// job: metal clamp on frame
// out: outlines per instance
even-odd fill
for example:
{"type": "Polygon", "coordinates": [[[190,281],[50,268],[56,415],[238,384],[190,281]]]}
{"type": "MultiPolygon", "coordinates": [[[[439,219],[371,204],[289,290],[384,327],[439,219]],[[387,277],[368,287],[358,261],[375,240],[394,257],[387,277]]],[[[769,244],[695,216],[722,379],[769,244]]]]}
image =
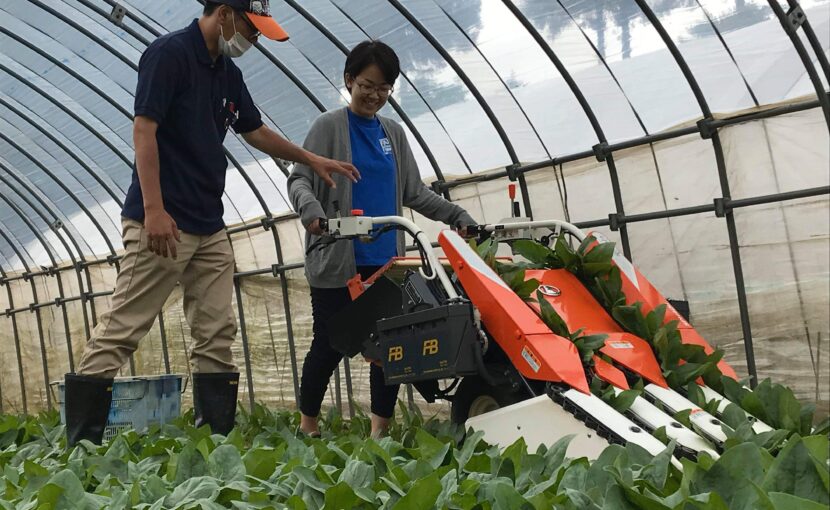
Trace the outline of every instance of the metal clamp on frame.
{"type": "Polygon", "coordinates": [[[520,165],[521,164],[515,163],[505,167],[507,174],[508,179],[512,182],[518,181],[520,165]]]}
{"type": "Polygon", "coordinates": [[[701,138],[706,139],[711,139],[717,131],[717,127],[713,123],[713,119],[709,117],[705,117],[696,122],[701,138]]]}
{"type": "Polygon", "coordinates": [[[600,162],[604,162],[607,158],[607,157],[611,152],[608,142],[602,142],[593,146],[592,149],[594,153],[595,158],[600,162]]]}
{"type": "Polygon", "coordinates": [[[622,226],[626,224],[627,220],[625,215],[621,213],[611,213],[608,215],[609,221],[609,226],[612,231],[618,231],[622,226]]]}
{"type": "Polygon", "coordinates": [[[795,34],[807,19],[806,13],[800,5],[796,4],[786,14],[787,23],[786,24],[782,22],[784,29],[787,33],[789,35],[795,34]]]}
{"type": "Polygon", "coordinates": [[[714,201],[715,211],[716,217],[722,218],[726,216],[732,209],[731,200],[727,198],[715,198],[714,201]]]}

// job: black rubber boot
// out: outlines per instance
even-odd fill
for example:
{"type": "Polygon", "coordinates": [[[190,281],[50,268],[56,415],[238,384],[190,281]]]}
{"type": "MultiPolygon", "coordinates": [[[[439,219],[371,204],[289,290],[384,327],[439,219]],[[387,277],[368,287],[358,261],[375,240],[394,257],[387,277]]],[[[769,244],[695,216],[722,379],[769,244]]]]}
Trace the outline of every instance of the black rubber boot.
{"type": "Polygon", "coordinates": [[[193,396],[196,428],[206,424],[210,426],[213,433],[227,435],[234,428],[239,377],[239,373],[233,372],[226,373],[193,373],[193,396]]]}
{"type": "Polygon", "coordinates": [[[74,446],[80,441],[86,439],[95,444],[101,444],[112,401],[112,388],[114,379],[77,375],[69,372],[65,377],[65,411],[67,444],[68,448],[74,446]]]}

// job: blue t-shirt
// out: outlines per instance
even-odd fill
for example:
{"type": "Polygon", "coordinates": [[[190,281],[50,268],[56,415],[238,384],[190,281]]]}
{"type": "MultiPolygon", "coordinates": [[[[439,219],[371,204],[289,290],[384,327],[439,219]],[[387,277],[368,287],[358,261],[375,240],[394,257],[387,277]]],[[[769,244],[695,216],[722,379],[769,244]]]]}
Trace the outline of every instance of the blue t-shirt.
{"type": "MultiPolygon", "coordinates": [[[[378,118],[367,119],[348,110],[348,115],[352,163],[360,171],[361,179],[352,185],[352,208],[363,210],[366,216],[385,216],[397,214],[396,174],[396,166],[391,144],[378,118]]],[[[365,243],[355,240],[354,245],[356,265],[361,266],[383,265],[397,254],[395,231],[388,231],[373,243],[365,243]]]]}
{"type": "MultiPolygon", "coordinates": [[[[227,161],[222,144],[229,126],[239,133],[253,131],[262,125],[261,117],[246,87],[240,69],[227,57],[221,56],[214,62],[210,56],[198,24],[195,19],[187,28],[162,36],[149,45],[140,59],[135,99],[135,115],[148,117],[158,122],[157,139],[159,155],[161,193],[165,209],[175,220],[179,229],[190,234],[205,235],[214,233],[224,228],[222,196],[224,191],[227,161]]],[[[140,222],[144,219],[143,198],[135,169],[124,205],[122,215],[140,222]]]]}

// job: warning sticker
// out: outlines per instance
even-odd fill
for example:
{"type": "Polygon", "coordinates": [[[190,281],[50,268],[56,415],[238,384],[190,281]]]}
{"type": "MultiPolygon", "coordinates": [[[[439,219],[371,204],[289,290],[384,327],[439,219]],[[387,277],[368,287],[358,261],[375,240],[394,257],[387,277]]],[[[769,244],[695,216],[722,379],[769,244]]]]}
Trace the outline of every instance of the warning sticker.
{"type": "Polygon", "coordinates": [[[613,341],[608,343],[612,348],[619,349],[633,349],[633,344],[629,342],[623,341],[613,341]]]}
{"type": "Polygon", "coordinates": [[[527,347],[523,347],[522,352],[522,356],[527,362],[533,370],[535,372],[539,372],[541,367],[539,362],[530,350],[527,349],[527,347]]]}

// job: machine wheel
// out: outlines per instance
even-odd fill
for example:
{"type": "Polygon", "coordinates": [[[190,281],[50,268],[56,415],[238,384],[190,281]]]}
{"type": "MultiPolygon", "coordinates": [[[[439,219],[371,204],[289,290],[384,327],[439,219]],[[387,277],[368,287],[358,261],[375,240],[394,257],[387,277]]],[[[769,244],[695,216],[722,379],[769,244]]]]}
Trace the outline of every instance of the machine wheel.
{"type": "Polygon", "coordinates": [[[451,416],[453,423],[464,424],[468,418],[489,412],[524,400],[529,397],[524,391],[512,389],[508,386],[496,387],[490,385],[478,376],[469,376],[462,379],[452,401],[451,416]]]}

